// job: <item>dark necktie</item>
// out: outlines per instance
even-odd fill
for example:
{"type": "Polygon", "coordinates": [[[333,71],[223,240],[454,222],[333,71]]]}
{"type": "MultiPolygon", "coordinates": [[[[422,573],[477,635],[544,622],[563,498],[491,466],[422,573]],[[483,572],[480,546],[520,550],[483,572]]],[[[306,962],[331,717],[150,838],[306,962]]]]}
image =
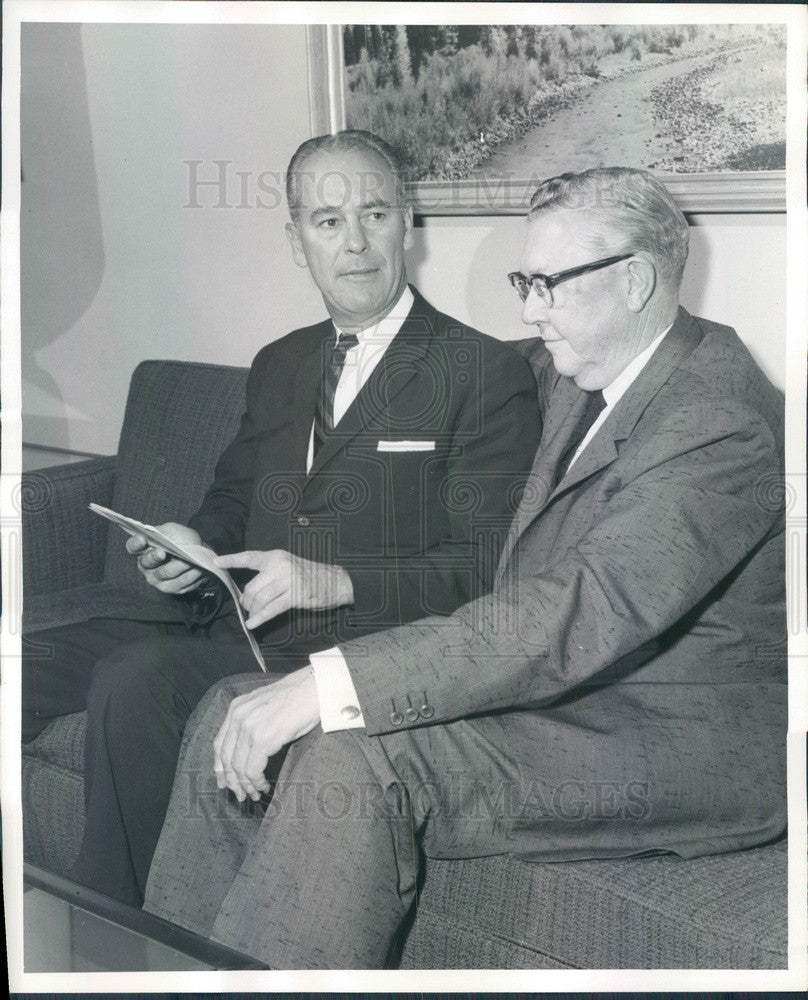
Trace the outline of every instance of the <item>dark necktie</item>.
{"type": "Polygon", "coordinates": [[[563,478],[575,453],[591,427],[606,405],[602,392],[598,390],[587,394],[586,404],[577,421],[556,467],[553,485],[553,490],[563,478]]]}
{"type": "Polygon", "coordinates": [[[315,457],[334,426],[334,401],[337,388],[344,366],[347,353],[350,349],[358,345],[358,337],[354,334],[340,334],[333,342],[329,342],[325,350],[325,363],[323,376],[318,394],[315,408],[314,429],[314,444],[313,453],[315,457]]]}

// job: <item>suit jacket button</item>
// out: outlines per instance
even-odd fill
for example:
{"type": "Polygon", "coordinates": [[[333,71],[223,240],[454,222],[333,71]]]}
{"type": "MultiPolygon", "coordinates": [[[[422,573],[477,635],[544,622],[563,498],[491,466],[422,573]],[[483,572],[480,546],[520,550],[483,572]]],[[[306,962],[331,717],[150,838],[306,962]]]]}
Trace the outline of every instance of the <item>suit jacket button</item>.
{"type": "Polygon", "coordinates": [[[390,721],[393,726],[399,726],[403,723],[404,719],[403,715],[397,711],[393,711],[390,716],[390,721]]]}
{"type": "Polygon", "coordinates": [[[435,713],[434,707],[428,704],[425,704],[420,707],[420,712],[421,716],[425,719],[429,719],[433,717],[435,713]]]}
{"type": "Polygon", "coordinates": [[[411,706],[405,710],[405,717],[408,722],[415,722],[419,717],[419,711],[415,708],[411,706]]]}
{"type": "Polygon", "coordinates": [[[297,518],[297,523],[301,526],[305,527],[309,526],[311,522],[309,518],[303,515],[299,515],[297,518]]]}
{"type": "Polygon", "coordinates": [[[359,717],[360,713],[360,709],[356,706],[350,705],[342,708],[340,712],[341,717],[347,721],[353,720],[359,717]]]}

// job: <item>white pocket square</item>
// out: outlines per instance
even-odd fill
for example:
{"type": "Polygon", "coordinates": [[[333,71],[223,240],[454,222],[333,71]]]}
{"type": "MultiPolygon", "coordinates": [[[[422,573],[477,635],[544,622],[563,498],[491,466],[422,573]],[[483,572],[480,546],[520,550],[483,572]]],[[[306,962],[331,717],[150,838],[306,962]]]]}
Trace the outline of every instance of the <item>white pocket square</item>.
{"type": "Polygon", "coordinates": [[[412,440],[388,441],[378,440],[377,451],[384,452],[402,452],[435,451],[435,441],[412,440]]]}

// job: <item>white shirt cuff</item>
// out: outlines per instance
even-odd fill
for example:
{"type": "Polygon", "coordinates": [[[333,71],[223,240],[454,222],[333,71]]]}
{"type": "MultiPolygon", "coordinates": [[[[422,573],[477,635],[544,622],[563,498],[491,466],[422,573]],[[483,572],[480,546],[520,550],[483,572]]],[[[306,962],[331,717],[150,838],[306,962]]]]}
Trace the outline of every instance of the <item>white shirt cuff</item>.
{"type": "Polygon", "coordinates": [[[310,655],[310,663],[313,669],[319,702],[322,731],[328,732],[365,727],[365,721],[360,708],[357,694],[346,662],[339,648],[334,648],[310,655]]]}

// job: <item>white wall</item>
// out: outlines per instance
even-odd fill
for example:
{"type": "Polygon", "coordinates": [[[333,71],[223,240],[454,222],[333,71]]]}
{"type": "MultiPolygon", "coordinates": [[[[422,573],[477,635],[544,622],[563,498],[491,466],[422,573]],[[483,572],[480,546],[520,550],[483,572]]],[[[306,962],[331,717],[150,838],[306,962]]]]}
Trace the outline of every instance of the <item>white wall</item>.
{"type": "MultiPolygon", "coordinates": [[[[22,253],[24,441],[95,452],[114,452],[129,378],[138,361],[152,356],[247,364],[263,343],[296,325],[320,318],[321,308],[311,295],[308,276],[293,265],[284,237],[285,208],[258,208],[258,176],[267,170],[282,175],[294,148],[310,134],[304,26],[86,25],[33,24],[23,27],[22,253]],[[228,160],[227,208],[189,208],[189,170],[183,160],[203,160],[199,178],[217,177],[214,160],[228,160]],[[247,208],[241,208],[239,171],[249,171],[247,208]]],[[[219,200],[217,189],[198,189],[197,204],[213,207],[219,200]]]]}
{"type": "MultiPolygon", "coordinates": [[[[262,344],[325,314],[308,274],[293,265],[283,231],[287,216],[277,197],[257,189],[262,171],[282,175],[294,147],[311,134],[304,26],[103,25],[27,24],[23,29],[22,134],[22,264],[24,440],[35,445],[102,453],[115,452],[130,373],[142,358],[176,358],[246,365],[262,344]],[[227,161],[224,208],[215,187],[199,188],[192,198],[187,160],[200,160],[199,179],[216,178],[215,160],[227,161]],[[241,195],[239,172],[246,172],[246,198],[241,195]]],[[[772,378],[782,385],[784,366],[784,216],[704,216],[693,219],[692,252],[682,298],[692,311],[736,326],[772,378]]],[[[504,340],[530,334],[520,322],[518,303],[504,276],[519,264],[523,223],[518,217],[493,218],[428,218],[419,226],[409,264],[411,278],[441,308],[504,340]]]]}
{"type": "MultiPolygon", "coordinates": [[[[694,314],[734,326],[770,378],[780,387],[784,386],[785,358],[785,215],[704,215],[691,217],[691,247],[682,290],[682,304],[694,314]]],[[[507,272],[519,269],[525,223],[521,217],[433,218],[424,221],[411,262],[411,271],[425,295],[446,311],[502,339],[518,339],[532,334],[521,322],[519,302],[506,279],[507,272]]]]}

